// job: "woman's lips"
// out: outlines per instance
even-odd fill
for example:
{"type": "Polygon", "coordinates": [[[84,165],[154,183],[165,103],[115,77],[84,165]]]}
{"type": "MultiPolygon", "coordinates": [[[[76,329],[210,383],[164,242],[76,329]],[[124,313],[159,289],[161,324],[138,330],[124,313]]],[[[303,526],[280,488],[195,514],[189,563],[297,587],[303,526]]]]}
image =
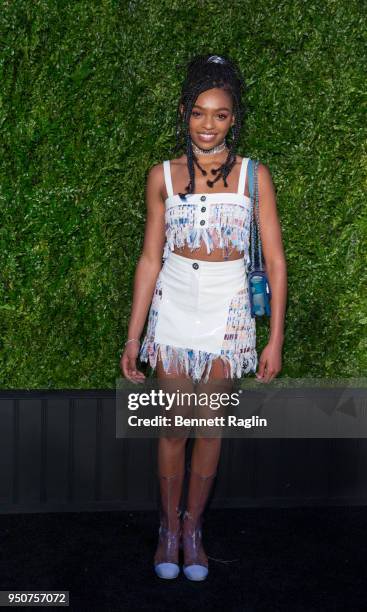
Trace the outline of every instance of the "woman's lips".
{"type": "Polygon", "coordinates": [[[216,138],[216,134],[201,134],[199,133],[198,135],[199,139],[205,142],[210,142],[216,138]]]}

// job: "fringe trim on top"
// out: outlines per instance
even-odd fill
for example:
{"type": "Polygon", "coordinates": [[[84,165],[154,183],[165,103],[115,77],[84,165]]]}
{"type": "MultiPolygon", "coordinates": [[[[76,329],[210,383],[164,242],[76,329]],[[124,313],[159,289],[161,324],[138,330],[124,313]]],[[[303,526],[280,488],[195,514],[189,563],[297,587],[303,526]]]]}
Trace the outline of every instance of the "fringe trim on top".
{"type": "Polygon", "coordinates": [[[159,302],[162,296],[161,282],[158,278],[149,314],[147,332],[138,355],[142,362],[149,362],[152,369],[156,368],[157,359],[159,354],[166,373],[178,373],[182,372],[191,377],[194,382],[207,382],[214,360],[220,358],[224,364],[224,378],[240,378],[244,374],[256,371],[258,360],[256,349],[256,324],[249,311],[248,294],[248,288],[244,288],[233,297],[229,306],[226,330],[223,341],[221,353],[210,353],[205,351],[160,344],[154,341],[155,331],[159,308],[159,302]]]}
{"type": "MultiPolygon", "coordinates": [[[[211,205],[207,228],[197,227],[195,221],[197,205],[184,204],[172,207],[166,210],[165,220],[166,242],[163,255],[163,259],[167,258],[169,251],[173,251],[176,246],[180,248],[186,245],[192,250],[200,248],[203,240],[209,255],[215,248],[232,247],[240,252],[248,253],[249,245],[250,221],[250,208],[237,205],[229,205],[223,204],[211,205]]],[[[248,262],[250,257],[246,255],[248,262]]]]}

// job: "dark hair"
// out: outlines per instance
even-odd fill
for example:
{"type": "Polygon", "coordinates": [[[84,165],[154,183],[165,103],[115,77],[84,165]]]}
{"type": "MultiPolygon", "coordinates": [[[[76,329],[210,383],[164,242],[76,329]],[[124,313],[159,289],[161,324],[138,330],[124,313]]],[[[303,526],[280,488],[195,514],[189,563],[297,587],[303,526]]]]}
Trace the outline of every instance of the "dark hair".
{"type": "MultiPolygon", "coordinates": [[[[236,157],[236,149],[238,144],[243,118],[247,109],[242,102],[242,93],[247,89],[240,71],[234,62],[226,56],[208,55],[199,55],[190,60],[186,67],[187,74],[183,84],[176,114],[176,145],[173,153],[177,153],[181,148],[186,148],[187,159],[190,181],[185,189],[186,193],[194,193],[195,183],[194,162],[205,177],[208,173],[200,166],[192,148],[192,143],[189,131],[189,123],[192,109],[198,96],[203,92],[209,89],[218,87],[228,91],[232,97],[235,120],[233,127],[233,137],[230,144],[226,136],[226,143],[229,148],[228,155],[223,164],[218,169],[212,169],[212,173],[217,175],[214,180],[207,180],[207,186],[212,187],[222,176],[225,188],[228,186],[226,179],[235,163],[236,157]],[[181,116],[180,109],[182,103],[185,112],[181,116]]],[[[185,199],[187,194],[179,193],[180,197],[185,199]]]]}

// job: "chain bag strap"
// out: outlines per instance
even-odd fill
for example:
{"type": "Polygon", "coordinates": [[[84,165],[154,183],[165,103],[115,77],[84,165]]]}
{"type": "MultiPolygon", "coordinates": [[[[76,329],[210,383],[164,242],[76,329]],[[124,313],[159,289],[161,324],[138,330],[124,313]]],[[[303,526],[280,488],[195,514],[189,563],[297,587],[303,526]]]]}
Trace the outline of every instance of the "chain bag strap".
{"type": "Polygon", "coordinates": [[[248,163],[249,188],[251,204],[250,241],[251,241],[250,262],[248,273],[248,284],[250,305],[251,317],[267,315],[265,316],[270,316],[271,312],[270,302],[271,298],[271,288],[265,271],[263,268],[263,262],[261,242],[258,191],[258,171],[259,161],[250,159],[248,163]],[[257,245],[257,261],[255,255],[256,243],[257,245]]]}

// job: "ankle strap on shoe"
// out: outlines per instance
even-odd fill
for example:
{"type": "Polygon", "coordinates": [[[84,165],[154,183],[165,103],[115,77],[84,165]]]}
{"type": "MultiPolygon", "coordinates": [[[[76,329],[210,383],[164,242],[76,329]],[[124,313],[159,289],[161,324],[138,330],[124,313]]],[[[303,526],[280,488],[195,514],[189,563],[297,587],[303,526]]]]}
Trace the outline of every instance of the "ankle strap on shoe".
{"type": "Polygon", "coordinates": [[[182,520],[185,521],[186,519],[190,520],[194,520],[193,514],[188,510],[186,508],[182,516],[182,520]]]}

